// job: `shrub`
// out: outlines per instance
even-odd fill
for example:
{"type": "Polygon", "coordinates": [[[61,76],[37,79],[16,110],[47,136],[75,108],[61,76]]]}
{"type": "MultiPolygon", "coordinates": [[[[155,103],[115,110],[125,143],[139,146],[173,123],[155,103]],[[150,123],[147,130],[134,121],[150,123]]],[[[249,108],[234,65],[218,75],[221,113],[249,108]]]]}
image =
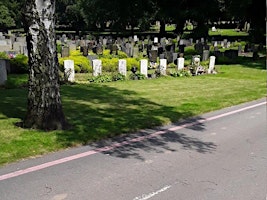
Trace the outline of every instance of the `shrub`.
{"type": "Polygon", "coordinates": [[[10,59],[10,67],[12,70],[12,72],[20,74],[27,73],[28,73],[29,66],[28,65],[28,57],[22,54],[18,54],[15,58],[10,59]]]}
{"type": "Polygon", "coordinates": [[[116,72],[118,69],[118,58],[111,58],[113,59],[105,58],[100,59],[102,60],[102,71],[105,72],[116,72]]]}
{"type": "Polygon", "coordinates": [[[75,50],[70,52],[70,56],[69,57],[59,58],[59,66],[61,71],[64,71],[64,60],[73,60],[74,62],[74,68],[76,73],[83,73],[92,72],[92,67],[90,62],[88,58],[83,56],[78,50],[75,50]]]}
{"type": "Polygon", "coordinates": [[[9,59],[8,55],[4,52],[0,52],[0,59],[9,59]]]}
{"type": "Polygon", "coordinates": [[[139,60],[135,58],[126,58],[127,66],[127,71],[130,71],[132,67],[137,67],[138,70],[139,68],[139,64],[140,66],[139,60]]]}

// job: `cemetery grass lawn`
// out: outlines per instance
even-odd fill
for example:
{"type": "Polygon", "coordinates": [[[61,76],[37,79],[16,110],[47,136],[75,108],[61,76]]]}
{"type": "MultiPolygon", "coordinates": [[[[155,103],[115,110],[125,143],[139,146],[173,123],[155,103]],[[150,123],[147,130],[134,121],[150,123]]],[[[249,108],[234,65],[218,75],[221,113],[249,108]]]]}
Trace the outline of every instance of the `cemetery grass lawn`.
{"type": "Polygon", "coordinates": [[[226,36],[248,36],[248,33],[246,32],[241,31],[237,32],[236,30],[232,29],[219,29],[215,32],[211,32],[213,31],[209,30],[209,36],[219,36],[217,35],[226,36]]]}
{"type": "MultiPolygon", "coordinates": [[[[255,65],[251,64],[246,66],[242,65],[226,65],[216,66],[219,73],[216,75],[209,75],[193,77],[183,77],[177,78],[169,77],[165,77],[157,79],[134,81],[115,82],[103,84],[87,84],[63,85],[61,89],[61,93],[65,115],[73,127],[70,131],[57,131],[47,132],[36,130],[25,129],[17,127],[13,124],[22,120],[26,111],[26,104],[27,90],[24,88],[0,89],[0,165],[5,164],[26,158],[33,157],[66,148],[88,144],[90,142],[117,135],[130,133],[145,128],[149,128],[178,121],[184,118],[195,116],[203,113],[264,97],[266,94],[266,74],[265,65],[255,65]]],[[[21,79],[26,79],[23,75],[21,79]]],[[[19,79],[18,76],[14,79],[19,79]]]]}

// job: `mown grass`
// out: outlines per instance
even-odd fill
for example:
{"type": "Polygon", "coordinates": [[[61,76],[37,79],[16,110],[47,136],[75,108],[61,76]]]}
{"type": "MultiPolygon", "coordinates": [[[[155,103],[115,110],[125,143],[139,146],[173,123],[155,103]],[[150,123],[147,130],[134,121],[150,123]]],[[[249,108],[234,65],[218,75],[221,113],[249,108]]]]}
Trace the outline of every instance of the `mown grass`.
{"type": "MultiPolygon", "coordinates": [[[[0,89],[0,165],[16,161],[21,159],[39,155],[65,148],[87,144],[94,141],[121,134],[128,134],[144,128],[148,128],[169,123],[176,122],[181,119],[241,103],[264,97],[266,94],[266,71],[264,63],[257,63],[249,62],[242,65],[226,65],[216,66],[219,73],[216,75],[209,75],[193,77],[183,77],[177,78],[169,77],[165,77],[157,79],[134,81],[114,82],[103,84],[87,84],[65,85],[61,86],[61,93],[65,115],[73,127],[70,131],[56,131],[48,132],[19,128],[15,124],[23,119],[26,111],[27,95],[27,90],[22,87],[11,89],[0,89]]],[[[22,80],[17,75],[17,77],[9,76],[9,80],[15,78],[16,85],[22,80]]],[[[25,76],[21,77],[25,82],[25,76]]]]}
{"type": "Polygon", "coordinates": [[[248,33],[247,32],[239,31],[239,32],[233,29],[218,29],[218,30],[214,32],[210,30],[209,31],[209,36],[219,36],[217,35],[226,36],[248,36],[248,33]]]}

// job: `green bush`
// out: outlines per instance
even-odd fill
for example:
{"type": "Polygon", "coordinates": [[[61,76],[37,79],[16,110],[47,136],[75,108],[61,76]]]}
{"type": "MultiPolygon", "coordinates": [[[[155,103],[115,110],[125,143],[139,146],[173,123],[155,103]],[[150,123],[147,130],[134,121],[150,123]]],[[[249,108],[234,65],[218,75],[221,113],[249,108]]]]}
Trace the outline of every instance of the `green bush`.
{"type": "Polygon", "coordinates": [[[4,52],[0,52],[0,59],[9,59],[8,55],[4,52]]]}
{"type": "Polygon", "coordinates": [[[14,58],[10,59],[10,67],[14,73],[21,74],[28,73],[29,68],[28,63],[28,57],[24,55],[20,54],[19,54],[14,58]]]}
{"type": "Polygon", "coordinates": [[[114,72],[118,71],[118,58],[111,58],[113,59],[105,58],[101,58],[102,62],[102,71],[105,72],[114,72]]]}
{"type": "Polygon", "coordinates": [[[73,60],[74,62],[74,68],[76,73],[83,73],[92,72],[92,67],[90,62],[88,58],[83,56],[82,53],[77,50],[75,50],[70,52],[70,56],[69,57],[59,58],[59,66],[61,71],[64,71],[64,60],[73,60]]]}
{"type": "Polygon", "coordinates": [[[134,58],[126,58],[127,66],[127,71],[130,71],[132,67],[137,67],[138,71],[140,67],[139,66],[140,64],[138,59],[134,58]]]}

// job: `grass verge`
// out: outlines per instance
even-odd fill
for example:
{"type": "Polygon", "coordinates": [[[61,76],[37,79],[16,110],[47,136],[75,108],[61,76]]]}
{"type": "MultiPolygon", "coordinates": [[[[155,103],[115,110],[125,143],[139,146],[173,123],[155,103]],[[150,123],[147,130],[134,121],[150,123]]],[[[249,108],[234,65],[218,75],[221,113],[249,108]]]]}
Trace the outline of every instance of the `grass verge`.
{"type": "Polygon", "coordinates": [[[135,81],[113,82],[105,84],[88,84],[66,85],[62,86],[61,93],[63,104],[65,114],[68,120],[73,126],[73,130],[46,132],[36,130],[24,129],[17,127],[13,124],[22,120],[26,111],[26,104],[27,90],[24,88],[4,89],[0,89],[0,165],[62,149],[75,146],[84,145],[97,140],[121,134],[128,134],[144,128],[148,128],[173,122],[192,116],[264,97],[266,94],[266,72],[264,64],[256,67],[252,65],[225,65],[217,66],[218,74],[193,77],[185,77],[181,78],[165,77],[157,79],[135,81]]]}

